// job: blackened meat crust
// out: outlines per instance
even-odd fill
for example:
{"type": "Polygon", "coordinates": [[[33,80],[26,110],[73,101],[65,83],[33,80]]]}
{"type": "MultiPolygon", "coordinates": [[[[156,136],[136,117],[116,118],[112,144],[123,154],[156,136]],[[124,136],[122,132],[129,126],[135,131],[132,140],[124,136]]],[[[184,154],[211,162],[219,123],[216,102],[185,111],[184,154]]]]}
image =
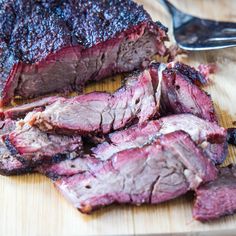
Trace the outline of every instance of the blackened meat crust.
{"type": "Polygon", "coordinates": [[[2,105],[7,104],[14,95],[18,95],[25,98],[33,97],[52,92],[67,90],[75,90],[81,88],[82,85],[89,80],[95,80],[120,72],[130,71],[141,66],[144,59],[144,61],[157,53],[161,54],[165,54],[165,48],[163,43],[167,38],[166,33],[167,29],[159,22],[156,23],[152,21],[148,13],[140,6],[130,0],[100,0],[96,1],[78,0],[74,1],[70,0],[60,1],[41,0],[37,1],[29,0],[5,0],[0,2],[0,74],[1,78],[0,89],[2,100],[2,105]],[[85,70],[88,65],[89,72],[82,72],[80,77],[76,77],[77,71],[85,70]],[[122,58],[126,58],[127,61],[133,59],[129,66],[122,58]],[[136,53],[133,53],[135,48],[140,50],[136,53]],[[62,73],[63,71],[67,72],[67,77],[62,73]],[[114,61],[115,65],[107,64],[114,61]],[[55,84],[49,86],[48,82],[55,84]],[[145,38],[139,42],[141,37],[145,38]],[[59,68],[64,68],[59,72],[59,68]]]}

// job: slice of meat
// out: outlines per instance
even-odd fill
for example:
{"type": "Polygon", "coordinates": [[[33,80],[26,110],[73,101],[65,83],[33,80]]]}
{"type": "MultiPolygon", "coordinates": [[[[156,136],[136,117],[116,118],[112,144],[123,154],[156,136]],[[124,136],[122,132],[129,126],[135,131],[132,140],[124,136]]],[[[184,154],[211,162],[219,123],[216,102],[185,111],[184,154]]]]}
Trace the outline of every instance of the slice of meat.
{"type": "Polygon", "coordinates": [[[106,134],[113,130],[123,128],[129,124],[136,123],[142,123],[156,115],[158,115],[160,94],[158,89],[154,90],[153,82],[148,69],[144,71],[127,78],[125,85],[112,94],[95,92],[68,99],[61,99],[47,106],[44,111],[33,114],[30,122],[43,131],[61,133],[67,134],[76,133],[83,135],[94,133],[101,133],[106,134]]]}
{"type": "Polygon", "coordinates": [[[212,101],[210,97],[206,92],[202,90],[196,85],[191,82],[192,78],[184,71],[178,67],[173,66],[173,69],[167,69],[163,71],[163,75],[161,87],[161,101],[162,115],[171,114],[190,113],[207,120],[213,122],[217,122],[217,119],[212,101]]]}
{"type": "Polygon", "coordinates": [[[43,108],[47,105],[51,104],[56,101],[60,99],[60,97],[55,96],[53,97],[48,97],[37,100],[31,103],[21,105],[13,107],[8,109],[3,112],[2,117],[6,119],[11,119],[16,120],[14,119],[24,118],[27,113],[37,108],[43,108]]]}
{"type": "Polygon", "coordinates": [[[146,65],[154,54],[164,55],[167,53],[163,42],[167,39],[167,29],[158,22],[153,22],[148,14],[143,8],[131,0],[89,1],[80,0],[50,1],[19,0],[15,1],[1,1],[0,6],[0,40],[1,84],[0,88],[2,105],[8,104],[15,95],[25,98],[30,98],[53,92],[63,91],[80,90],[82,85],[89,80],[97,80],[115,73],[131,71],[146,65]]]}
{"type": "Polygon", "coordinates": [[[178,130],[182,130],[190,134],[191,138],[195,141],[198,146],[201,147],[205,154],[216,164],[222,164],[226,158],[228,151],[226,137],[227,139],[227,132],[225,128],[219,126],[217,123],[208,121],[189,114],[179,114],[181,115],[171,116],[172,120],[166,117],[160,119],[162,123],[161,133],[168,133],[177,130],[176,127],[178,127],[178,130]]]}
{"type": "MultiPolygon", "coordinates": [[[[81,136],[76,135],[72,136],[49,134],[43,132],[36,128],[31,126],[27,123],[18,122],[8,119],[5,120],[3,128],[0,133],[1,137],[2,145],[1,156],[3,156],[7,153],[11,160],[16,159],[22,163],[24,167],[28,168],[32,168],[42,163],[51,163],[53,159],[57,159],[59,155],[63,157],[64,156],[67,158],[71,158],[79,154],[82,147],[82,141],[81,136]]],[[[8,168],[10,164],[10,160],[8,161],[8,168]]],[[[25,118],[27,120],[28,118],[28,114],[25,118]]],[[[14,169],[14,165],[13,163],[12,169],[14,169]]]]}
{"type": "Polygon", "coordinates": [[[231,165],[230,166],[219,169],[219,175],[217,179],[201,186],[196,190],[196,198],[193,210],[193,217],[198,220],[203,221],[208,221],[216,219],[226,215],[230,215],[236,212],[236,167],[231,165]]]}
{"type": "Polygon", "coordinates": [[[180,62],[172,62],[171,64],[170,62],[168,67],[173,69],[177,71],[183,75],[187,78],[193,83],[199,86],[204,85],[206,85],[208,82],[208,77],[207,79],[208,74],[204,73],[202,73],[202,70],[196,70],[195,68],[180,62]]]}
{"type": "Polygon", "coordinates": [[[71,158],[67,158],[64,160],[60,161],[50,164],[44,164],[40,165],[35,168],[35,171],[47,176],[48,177],[53,180],[56,180],[63,177],[67,177],[72,176],[76,174],[83,173],[91,169],[97,168],[97,167],[103,163],[101,160],[89,155],[83,155],[83,156],[70,159],[71,158]]]}
{"type": "Polygon", "coordinates": [[[211,180],[216,178],[217,171],[213,164],[202,153],[187,134],[181,131],[179,131],[165,135],[150,145],[145,146],[141,148],[136,148],[122,151],[114,155],[111,159],[91,168],[83,173],[77,174],[70,177],[64,177],[55,181],[55,185],[70,202],[83,213],[89,213],[96,209],[115,203],[123,204],[127,203],[139,205],[145,203],[155,204],[172,199],[184,194],[191,189],[196,189],[200,183],[211,180]]]}
{"type": "Polygon", "coordinates": [[[24,125],[23,127],[17,128],[13,131],[3,136],[4,143],[10,151],[13,156],[19,154],[19,160],[23,162],[30,163],[33,165],[36,163],[51,161],[52,157],[58,154],[63,154],[75,152],[81,150],[81,137],[77,135],[78,136],[68,136],[48,134],[44,133],[38,129],[34,127],[28,125],[24,125]]]}
{"type": "Polygon", "coordinates": [[[58,135],[48,135],[39,131],[35,128],[25,126],[22,128],[17,127],[17,122],[9,119],[5,119],[7,120],[1,122],[0,135],[0,174],[5,175],[17,175],[26,173],[35,172],[35,168],[42,165],[53,165],[57,163],[65,160],[69,160],[74,158],[80,156],[80,152],[82,145],[81,136],[70,137],[66,137],[58,135]],[[11,141],[15,142],[14,146],[11,141]]]}
{"type": "Polygon", "coordinates": [[[147,122],[141,125],[135,125],[125,130],[115,132],[110,134],[107,142],[104,142],[92,149],[92,150],[96,157],[100,159],[105,160],[109,159],[112,155],[120,151],[130,148],[141,147],[146,144],[151,142],[161,135],[180,130],[182,130],[189,134],[193,140],[198,146],[202,148],[204,152],[214,163],[219,164],[225,160],[227,152],[226,135],[226,130],[216,124],[202,119],[190,114],[180,114],[178,115],[173,115],[161,118],[162,119],[147,122]]]}
{"type": "MultiPolygon", "coordinates": [[[[28,173],[32,171],[30,167],[26,164],[24,164],[18,160],[18,159],[17,155],[12,155],[1,138],[0,139],[0,174],[3,175],[16,175],[24,173],[28,173]]],[[[16,122],[9,119],[5,119],[7,120],[1,122],[0,135],[0,137],[14,130],[16,126],[16,122]]]]}

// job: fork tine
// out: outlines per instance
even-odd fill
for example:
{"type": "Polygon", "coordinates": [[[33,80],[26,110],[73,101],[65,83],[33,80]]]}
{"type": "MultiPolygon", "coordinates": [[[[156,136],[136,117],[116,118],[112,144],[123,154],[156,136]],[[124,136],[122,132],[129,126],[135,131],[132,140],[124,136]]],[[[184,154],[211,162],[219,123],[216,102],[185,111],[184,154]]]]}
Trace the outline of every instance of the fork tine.
{"type": "Polygon", "coordinates": [[[222,30],[222,32],[227,33],[236,33],[236,28],[226,28],[222,30]]]}
{"type": "Polygon", "coordinates": [[[216,37],[212,38],[206,39],[206,41],[232,41],[236,42],[236,37],[216,37]]]}
{"type": "Polygon", "coordinates": [[[222,34],[219,34],[219,35],[227,37],[236,37],[236,28],[226,28],[224,29],[223,29],[219,32],[222,34]]]}
{"type": "Polygon", "coordinates": [[[229,28],[223,29],[219,27],[215,29],[209,29],[209,32],[211,32],[211,35],[208,36],[211,36],[213,38],[219,39],[217,38],[224,40],[224,38],[227,38],[232,39],[236,38],[236,27],[235,29],[231,29],[229,28]]]}
{"type": "Polygon", "coordinates": [[[218,41],[214,42],[210,42],[202,44],[182,44],[180,43],[178,44],[181,49],[192,51],[199,51],[214,50],[218,49],[234,47],[236,46],[236,42],[227,42],[227,41],[223,43],[218,41]]]}

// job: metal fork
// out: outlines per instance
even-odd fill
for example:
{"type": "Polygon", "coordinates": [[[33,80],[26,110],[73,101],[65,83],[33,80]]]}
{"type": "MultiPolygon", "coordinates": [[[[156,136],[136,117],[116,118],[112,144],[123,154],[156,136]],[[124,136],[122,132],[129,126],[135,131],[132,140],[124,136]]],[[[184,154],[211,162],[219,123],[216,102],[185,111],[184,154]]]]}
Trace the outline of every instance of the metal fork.
{"type": "Polygon", "coordinates": [[[232,47],[236,46],[236,23],[226,22],[222,22],[211,20],[203,19],[186,14],[179,10],[168,1],[166,0],[159,0],[161,4],[165,6],[172,16],[173,28],[173,32],[175,40],[179,47],[185,50],[195,51],[216,49],[232,47]]]}

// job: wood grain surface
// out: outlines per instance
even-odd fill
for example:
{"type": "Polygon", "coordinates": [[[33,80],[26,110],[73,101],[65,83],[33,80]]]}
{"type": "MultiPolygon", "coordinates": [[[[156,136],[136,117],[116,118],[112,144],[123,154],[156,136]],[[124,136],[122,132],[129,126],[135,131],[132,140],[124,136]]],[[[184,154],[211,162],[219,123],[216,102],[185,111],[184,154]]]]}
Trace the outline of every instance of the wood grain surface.
{"type": "MultiPolygon", "coordinates": [[[[109,207],[94,214],[89,216],[82,215],[67,202],[57,191],[50,180],[40,175],[30,175],[15,177],[0,177],[0,236],[14,235],[21,236],[57,236],[88,235],[199,235],[236,235],[236,215],[223,218],[214,222],[202,224],[192,219],[191,209],[193,204],[192,196],[185,196],[172,201],[155,206],[143,206],[139,207],[121,206],[115,206],[109,207]]],[[[206,89],[212,96],[221,124],[225,127],[231,127],[236,118],[236,48],[215,51],[198,53],[191,53],[186,56],[180,56],[178,59],[193,65],[212,62],[217,63],[219,68],[217,73],[211,77],[212,83],[206,89]]],[[[236,0],[174,0],[173,3],[181,9],[198,16],[214,19],[236,21],[236,0]]],[[[138,0],[152,16],[154,20],[159,20],[171,28],[171,24],[170,17],[166,11],[154,0],[138,0]]],[[[114,91],[120,84],[120,78],[118,75],[114,80],[108,79],[100,83],[89,85],[85,91],[101,90],[114,91]]],[[[230,146],[228,158],[225,164],[234,162],[236,154],[236,149],[230,146]]],[[[169,34],[171,37],[171,29],[169,34]]]]}

